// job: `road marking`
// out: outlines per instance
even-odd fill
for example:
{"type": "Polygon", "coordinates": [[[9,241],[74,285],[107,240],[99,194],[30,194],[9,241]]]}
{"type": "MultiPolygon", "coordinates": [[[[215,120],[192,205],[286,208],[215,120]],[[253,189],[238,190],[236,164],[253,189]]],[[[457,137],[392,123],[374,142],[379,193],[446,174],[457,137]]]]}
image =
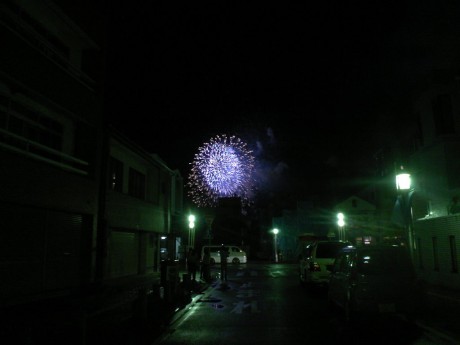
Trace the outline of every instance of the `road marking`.
{"type": "Polygon", "coordinates": [[[255,296],[258,294],[255,291],[255,290],[250,289],[252,290],[240,290],[236,296],[236,297],[241,298],[250,298],[255,296]]]}
{"type": "Polygon", "coordinates": [[[284,276],[284,272],[280,271],[273,271],[275,272],[270,272],[270,274],[273,278],[274,277],[284,276]]]}
{"type": "Polygon", "coordinates": [[[230,313],[234,313],[239,314],[243,313],[244,310],[250,310],[251,313],[260,313],[260,310],[258,309],[258,305],[257,301],[251,301],[250,303],[246,303],[243,301],[239,301],[241,302],[235,303],[235,307],[232,309],[230,313]]]}
{"type": "Polygon", "coordinates": [[[231,313],[235,313],[240,314],[242,313],[244,309],[250,306],[250,304],[247,304],[243,302],[245,301],[241,301],[236,304],[236,306],[232,309],[231,313]]]}
{"type": "Polygon", "coordinates": [[[258,309],[257,301],[251,301],[251,313],[258,313],[261,311],[259,310],[258,309]]]}

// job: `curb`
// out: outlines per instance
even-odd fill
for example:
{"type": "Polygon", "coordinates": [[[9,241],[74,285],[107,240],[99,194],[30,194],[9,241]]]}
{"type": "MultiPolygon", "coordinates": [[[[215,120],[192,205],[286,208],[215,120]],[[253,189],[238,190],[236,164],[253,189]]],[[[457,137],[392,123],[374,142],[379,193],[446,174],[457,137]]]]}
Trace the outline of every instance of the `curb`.
{"type": "Polygon", "coordinates": [[[175,323],[187,313],[197,302],[200,299],[207,295],[210,291],[211,284],[205,284],[201,290],[197,293],[195,293],[190,302],[182,308],[179,308],[181,309],[175,311],[173,316],[171,320],[168,325],[168,327],[172,326],[175,323]]]}
{"type": "Polygon", "coordinates": [[[446,330],[439,330],[435,328],[428,326],[422,321],[415,321],[416,325],[421,328],[425,330],[425,335],[431,340],[435,342],[439,341],[440,339],[444,342],[443,343],[438,345],[458,345],[459,343],[458,339],[455,339],[455,336],[450,334],[446,334],[446,330]]]}
{"type": "Polygon", "coordinates": [[[451,301],[452,302],[460,303],[460,299],[456,297],[449,296],[445,294],[440,293],[433,291],[427,291],[426,294],[428,295],[435,296],[435,297],[451,301]]]}
{"type": "Polygon", "coordinates": [[[192,298],[191,302],[179,309],[175,311],[170,321],[167,325],[161,336],[154,340],[150,345],[154,345],[159,344],[163,341],[165,337],[167,337],[170,332],[169,329],[171,327],[183,317],[201,298],[205,297],[211,293],[214,288],[210,289],[212,286],[212,284],[206,284],[201,290],[200,292],[195,294],[192,298]]]}

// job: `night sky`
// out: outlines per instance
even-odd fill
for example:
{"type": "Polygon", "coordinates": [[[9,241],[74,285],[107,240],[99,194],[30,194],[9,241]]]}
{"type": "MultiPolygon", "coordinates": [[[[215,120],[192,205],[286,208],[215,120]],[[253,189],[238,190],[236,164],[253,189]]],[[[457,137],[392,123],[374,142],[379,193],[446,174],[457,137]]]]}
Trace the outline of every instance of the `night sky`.
{"type": "Polygon", "coordinates": [[[326,182],[343,177],[348,178],[371,170],[372,155],[378,146],[378,133],[382,123],[391,123],[396,115],[390,109],[403,109],[408,98],[407,93],[441,58],[433,52],[433,45],[440,43],[432,37],[456,30],[448,19],[452,11],[435,1],[410,6],[410,2],[365,1],[292,2],[240,2],[219,1],[182,4],[171,2],[141,2],[128,8],[113,4],[109,35],[107,94],[110,123],[148,151],[157,154],[173,169],[177,168],[187,178],[189,165],[201,145],[217,134],[236,134],[253,147],[262,172],[273,177],[270,188],[284,188],[303,185],[298,190],[313,194],[322,192],[318,182],[310,182],[322,175],[326,182]]]}

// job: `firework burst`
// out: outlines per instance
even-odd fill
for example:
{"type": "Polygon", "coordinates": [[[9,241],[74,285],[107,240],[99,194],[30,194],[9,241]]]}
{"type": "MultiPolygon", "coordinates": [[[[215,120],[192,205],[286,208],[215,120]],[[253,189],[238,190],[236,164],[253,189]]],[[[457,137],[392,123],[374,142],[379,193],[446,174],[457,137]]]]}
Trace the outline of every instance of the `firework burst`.
{"type": "Polygon", "coordinates": [[[247,144],[237,137],[233,136],[220,135],[212,138],[209,142],[200,147],[199,150],[191,164],[192,166],[188,181],[189,193],[194,203],[200,206],[215,206],[219,198],[226,197],[240,197],[242,202],[243,206],[247,206],[251,201],[254,185],[253,177],[254,167],[254,158],[251,151],[247,148],[247,144]]]}

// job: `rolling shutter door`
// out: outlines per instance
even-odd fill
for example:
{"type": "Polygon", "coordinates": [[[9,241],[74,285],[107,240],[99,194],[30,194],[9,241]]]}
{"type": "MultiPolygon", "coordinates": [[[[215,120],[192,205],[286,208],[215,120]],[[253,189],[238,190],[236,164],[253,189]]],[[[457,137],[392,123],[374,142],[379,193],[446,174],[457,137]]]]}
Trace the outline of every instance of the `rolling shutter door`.
{"type": "Polygon", "coordinates": [[[10,296],[27,295],[43,290],[43,269],[44,247],[45,222],[46,216],[45,212],[41,210],[31,209],[4,204],[0,204],[0,217],[1,221],[0,242],[0,274],[2,278],[2,282],[0,285],[0,294],[2,298],[10,296]]]}
{"type": "Polygon", "coordinates": [[[80,263],[82,224],[82,215],[50,211],[48,214],[46,233],[46,247],[45,268],[44,281],[46,289],[66,288],[71,287],[78,286],[80,278],[80,263]]]}
{"type": "Polygon", "coordinates": [[[138,271],[139,234],[130,232],[125,232],[112,230],[110,238],[110,277],[114,278],[131,275],[136,275],[138,271]]]}
{"type": "Polygon", "coordinates": [[[0,214],[2,226],[0,233],[0,273],[2,280],[0,291],[2,296],[12,296],[31,295],[44,291],[78,286],[80,278],[80,264],[82,221],[82,215],[66,213],[35,208],[4,204],[0,204],[0,214]]]}

